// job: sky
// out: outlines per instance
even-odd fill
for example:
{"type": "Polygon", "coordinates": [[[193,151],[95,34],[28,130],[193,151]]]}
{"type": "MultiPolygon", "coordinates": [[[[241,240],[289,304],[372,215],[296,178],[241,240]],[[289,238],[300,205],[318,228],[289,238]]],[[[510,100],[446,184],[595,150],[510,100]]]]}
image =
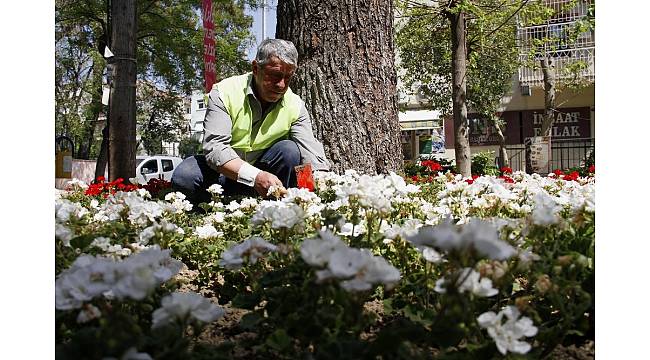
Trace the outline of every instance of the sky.
{"type": "Polygon", "coordinates": [[[277,0],[266,0],[264,10],[261,7],[256,10],[246,9],[245,14],[252,15],[254,20],[251,31],[255,37],[255,43],[248,50],[248,59],[252,61],[255,56],[257,47],[261,41],[267,38],[275,38],[276,18],[277,0]],[[265,30],[263,33],[263,15],[265,11],[266,17],[264,23],[265,30]]]}

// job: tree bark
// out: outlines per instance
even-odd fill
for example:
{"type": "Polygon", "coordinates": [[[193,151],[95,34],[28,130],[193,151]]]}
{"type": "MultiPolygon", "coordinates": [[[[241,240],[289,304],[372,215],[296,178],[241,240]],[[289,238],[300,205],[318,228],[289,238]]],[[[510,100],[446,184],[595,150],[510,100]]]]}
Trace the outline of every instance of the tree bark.
{"type": "Polygon", "coordinates": [[[291,87],[305,102],[310,113],[316,137],[322,141],[327,157],[333,164],[332,170],[341,173],[348,168],[371,174],[402,170],[403,163],[401,149],[397,97],[397,76],[394,64],[393,2],[389,0],[376,0],[357,2],[346,0],[332,0],[325,3],[318,0],[280,0],[278,3],[276,37],[292,41],[296,45],[299,55],[299,65],[291,87]]]}
{"type": "Polygon", "coordinates": [[[111,96],[109,102],[109,166],[109,180],[114,180],[122,177],[127,183],[129,178],[135,177],[136,107],[136,38],[137,26],[135,0],[112,0],[111,14],[112,18],[112,50],[114,54],[113,73],[113,85],[111,89],[111,96]]]}
{"type": "Polygon", "coordinates": [[[508,155],[505,142],[505,137],[503,133],[502,124],[500,120],[496,115],[492,115],[491,120],[493,124],[495,129],[496,129],[499,140],[499,165],[498,163],[499,168],[510,167],[508,155]]]}
{"type": "Polygon", "coordinates": [[[544,136],[550,136],[552,127],[554,122],[554,117],[556,93],[555,86],[556,88],[556,83],[553,58],[547,55],[540,60],[543,75],[545,103],[544,116],[542,122],[541,134],[544,136]]]}
{"type": "Polygon", "coordinates": [[[456,13],[448,12],[447,15],[450,21],[452,42],[452,94],[454,126],[455,148],[455,154],[456,166],[459,173],[465,177],[471,176],[471,155],[468,134],[466,80],[467,67],[466,60],[467,54],[465,24],[465,14],[463,10],[456,13]]]}

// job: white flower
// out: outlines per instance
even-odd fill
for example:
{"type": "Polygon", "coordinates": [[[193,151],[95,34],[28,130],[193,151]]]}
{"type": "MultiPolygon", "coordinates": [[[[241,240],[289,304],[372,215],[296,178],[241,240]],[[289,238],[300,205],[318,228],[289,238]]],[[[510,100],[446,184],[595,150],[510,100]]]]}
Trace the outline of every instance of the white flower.
{"type": "Polygon", "coordinates": [[[64,225],[60,224],[56,223],[58,224],[55,224],[55,239],[57,239],[61,240],[64,246],[66,246],[70,247],[70,241],[74,236],[74,232],[68,227],[64,225]]]}
{"type": "Polygon", "coordinates": [[[487,329],[489,335],[494,340],[499,351],[505,356],[509,350],[511,353],[525,354],[530,351],[531,347],[529,343],[520,340],[523,336],[531,337],[537,334],[538,329],[533,324],[532,320],[526,316],[519,318],[520,314],[518,310],[515,306],[507,306],[497,314],[491,311],[481,314],[477,319],[480,326],[487,329]],[[502,321],[504,314],[507,319],[505,323],[502,321]]]}
{"type": "Polygon", "coordinates": [[[141,300],[149,294],[153,289],[169,279],[180,270],[182,263],[170,257],[170,250],[161,250],[157,245],[117,262],[101,256],[94,257],[87,255],[82,255],[75,260],[70,268],[62,272],[56,280],[55,287],[56,308],[60,310],[68,310],[81,307],[85,301],[110,291],[113,296],[118,299],[128,297],[137,300],[141,300]]]}
{"type": "MultiPolygon", "coordinates": [[[[149,354],[145,353],[139,353],[135,347],[131,347],[118,359],[121,360],[152,360],[152,358],[149,354]]],[[[105,357],[101,360],[119,360],[113,357],[105,357]]]]}
{"type": "Polygon", "coordinates": [[[80,204],[66,199],[57,199],[55,202],[55,218],[57,222],[63,223],[73,219],[81,219],[85,215],[89,213],[87,209],[80,204]]]}
{"type": "Polygon", "coordinates": [[[238,209],[231,213],[226,216],[229,216],[231,218],[238,218],[245,217],[246,215],[244,212],[238,209]]]}
{"type": "Polygon", "coordinates": [[[355,225],[349,222],[344,224],[339,232],[339,235],[355,237],[366,233],[366,230],[364,225],[360,223],[355,225]]]}
{"type": "Polygon", "coordinates": [[[83,306],[83,308],[79,313],[76,319],[77,323],[85,323],[97,318],[101,317],[101,312],[98,308],[91,304],[87,304],[83,306]]]}
{"type": "Polygon", "coordinates": [[[207,299],[200,295],[192,292],[186,293],[175,292],[164,297],[161,302],[161,308],[155,310],[152,315],[152,328],[156,328],[178,320],[182,323],[189,322],[210,323],[222,317],[226,313],[222,308],[212,303],[207,299]]]}
{"type": "Polygon", "coordinates": [[[90,245],[93,246],[97,247],[104,251],[108,249],[111,244],[111,242],[109,238],[103,237],[97,237],[92,241],[90,245]]]}
{"type": "Polygon", "coordinates": [[[236,202],[238,201],[233,200],[225,207],[228,211],[233,212],[239,209],[240,207],[239,203],[236,202]]]}
{"type": "Polygon", "coordinates": [[[314,193],[304,188],[287,188],[287,194],[283,197],[282,201],[286,202],[301,203],[320,203],[320,198],[314,193]]]}
{"type": "Polygon", "coordinates": [[[258,206],[259,204],[257,199],[253,198],[246,198],[242,199],[239,205],[239,209],[242,210],[255,210],[258,206]]]}
{"type": "Polygon", "coordinates": [[[265,201],[260,204],[260,206],[251,219],[252,223],[259,226],[265,223],[270,223],[271,227],[275,229],[284,228],[291,228],[296,225],[303,223],[306,216],[306,214],[302,207],[294,203],[290,203],[279,201],[265,201]]]}
{"type": "Polygon", "coordinates": [[[533,223],[542,226],[546,226],[558,223],[559,219],[559,213],[562,209],[562,206],[557,203],[554,197],[551,196],[546,192],[542,190],[536,194],[534,198],[535,204],[532,214],[533,223]]]}
{"type": "Polygon", "coordinates": [[[478,252],[492,260],[503,260],[511,257],[517,252],[511,245],[500,239],[496,227],[484,220],[476,218],[472,218],[470,222],[462,227],[461,234],[461,242],[467,244],[471,244],[478,252]]]}
{"type": "MultiPolygon", "coordinates": [[[[487,278],[481,278],[479,273],[471,268],[465,268],[455,274],[457,274],[455,282],[458,292],[461,293],[468,291],[479,297],[490,297],[498,294],[498,290],[492,287],[492,281],[487,278]]],[[[437,280],[434,290],[439,293],[446,293],[446,289],[450,281],[445,278],[437,280]]]]}
{"type": "Polygon", "coordinates": [[[151,240],[156,237],[161,238],[168,234],[178,234],[183,235],[184,231],[183,229],[170,222],[165,219],[161,219],[160,222],[154,223],[150,226],[142,230],[142,231],[139,235],[139,240],[140,244],[144,245],[148,244],[151,240]]]}
{"type": "Polygon", "coordinates": [[[189,201],[185,200],[186,196],[180,192],[172,192],[165,195],[165,200],[171,202],[169,209],[173,213],[179,214],[188,211],[192,211],[193,205],[189,201]]]}
{"type": "Polygon", "coordinates": [[[88,184],[87,184],[82,180],[75,178],[74,178],[67,183],[67,187],[71,189],[81,189],[83,190],[88,188],[88,184]]]}
{"type": "Polygon", "coordinates": [[[202,226],[197,226],[195,229],[195,234],[201,239],[217,238],[222,236],[223,232],[219,231],[212,225],[206,225],[202,226]]]}
{"type": "Polygon", "coordinates": [[[382,232],[387,239],[391,239],[393,240],[399,237],[403,239],[406,239],[411,236],[415,236],[418,232],[418,229],[422,226],[422,222],[417,219],[407,219],[402,226],[396,224],[389,226],[384,227],[382,223],[382,228],[380,228],[380,232],[382,232]]]}
{"type": "Polygon", "coordinates": [[[371,289],[374,284],[383,284],[387,289],[391,289],[400,279],[399,271],[380,256],[375,256],[367,249],[350,248],[342,242],[340,238],[328,231],[320,231],[318,238],[304,240],[300,250],[303,259],[310,265],[320,267],[327,266],[327,268],[316,271],[316,275],[318,283],[334,278],[341,280],[340,285],[347,291],[363,291],[371,289]]]}
{"type": "Polygon", "coordinates": [[[325,266],[329,260],[332,253],[337,249],[346,247],[339,237],[336,236],[329,231],[320,231],[318,237],[304,240],[300,248],[301,256],[306,263],[312,266],[325,266]]]}
{"type": "Polygon", "coordinates": [[[90,202],[90,207],[94,209],[99,209],[99,204],[98,200],[94,199],[93,198],[90,202]]]}
{"type": "Polygon", "coordinates": [[[213,184],[206,190],[210,193],[215,195],[219,195],[223,193],[223,187],[219,184],[213,184]]]}
{"type": "Polygon", "coordinates": [[[354,248],[345,247],[343,248],[337,248],[331,255],[328,264],[328,268],[334,276],[342,278],[350,277],[356,274],[362,266],[364,266],[367,259],[362,250],[354,248]]]}
{"type": "Polygon", "coordinates": [[[514,248],[506,242],[500,239],[496,227],[484,220],[476,218],[470,218],[468,223],[462,226],[459,233],[451,218],[444,220],[435,227],[421,227],[417,235],[408,237],[408,240],[417,247],[425,246],[434,247],[447,251],[472,247],[480,254],[494,260],[502,260],[513,256],[516,252],[514,248]]]}
{"type": "Polygon", "coordinates": [[[434,263],[439,263],[443,260],[441,254],[436,251],[432,248],[424,246],[421,250],[422,252],[422,256],[427,262],[434,263]]]}
{"type": "Polygon", "coordinates": [[[259,237],[252,237],[239,244],[232,247],[223,252],[221,256],[220,265],[229,270],[235,270],[240,269],[245,261],[246,257],[251,264],[256,264],[258,259],[268,252],[277,251],[277,246],[270,243],[259,237]]]}

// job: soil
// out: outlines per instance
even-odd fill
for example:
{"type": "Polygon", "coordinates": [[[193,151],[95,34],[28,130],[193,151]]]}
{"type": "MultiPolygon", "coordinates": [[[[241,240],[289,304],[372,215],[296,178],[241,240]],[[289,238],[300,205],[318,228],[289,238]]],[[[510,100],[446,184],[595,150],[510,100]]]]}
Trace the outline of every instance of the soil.
{"type": "MultiPolygon", "coordinates": [[[[234,308],[227,304],[218,304],[225,309],[225,316],[214,323],[208,325],[198,337],[198,342],[204,345],[217,346],[228,341],[236,345],[231,352],[233,360],[255,358],[255,350],[245,345],[257,337],[256,333],[244,330],[239,327],[240,320],[249,310],[234,308]]],[[[566,346],[558,345],[548,358],[555,360],[593,360],[595,356],[595,343],[590,340],[583,344],[566,346]]],[[[365,303],[364,310],[373,313],[377,316],[377,323],[366,332],[361,334],[362,339],[372,339],[384,324],[383,318],[384,310],[383,302],[378,299],[365,303]]],[[[181,285],[179,291],[189,291],[200,292],[204,296],[217,303],[216,299],[211,292],[200,290],[190,282],[195,277],[196,273],[185,268],[175,277],[181,285]]],[[[433,356],[437,353],[437,349],[431,349],[433,356]]]]}

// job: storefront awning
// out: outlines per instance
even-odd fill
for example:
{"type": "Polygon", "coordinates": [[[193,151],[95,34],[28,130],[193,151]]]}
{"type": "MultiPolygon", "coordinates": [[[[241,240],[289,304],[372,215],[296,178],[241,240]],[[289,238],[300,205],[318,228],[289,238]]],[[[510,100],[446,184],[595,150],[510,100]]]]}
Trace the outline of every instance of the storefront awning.
{"type": "Polygon", "coordinates": [[[408,110],[406,111],[402,111],[398,114],[401,130],[414,130],[438,128],[442,126],[439,120],[440,116],[440,112],[431,110],[408,110]]]}

